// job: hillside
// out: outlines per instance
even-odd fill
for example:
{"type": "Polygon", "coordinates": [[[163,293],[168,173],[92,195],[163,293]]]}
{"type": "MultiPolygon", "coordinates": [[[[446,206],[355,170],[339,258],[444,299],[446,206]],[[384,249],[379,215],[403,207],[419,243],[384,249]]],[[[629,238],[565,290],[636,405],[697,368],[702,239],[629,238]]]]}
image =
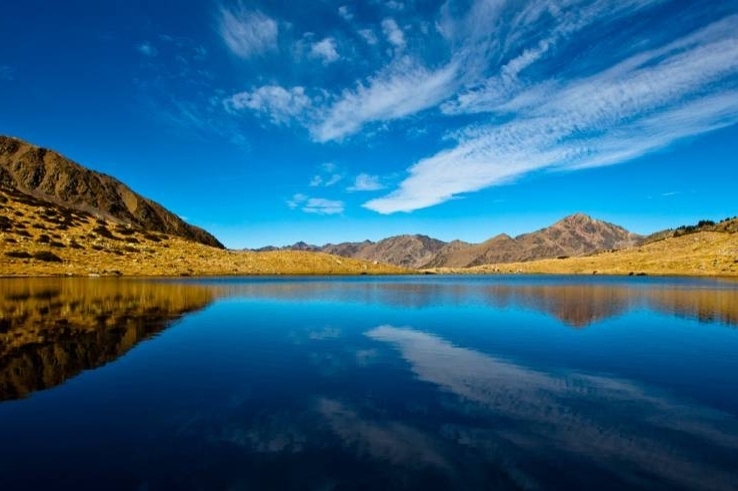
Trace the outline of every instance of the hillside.
{"type": "Polygon", "coordinates": [[[588,274],[653,275],[679,275],[734,276],[738,275],[738,233],[707,231],[669,237],[640,246],[583,257],[576,257],[501,264],[491,264],[464,269],[454,268],[439,268],[436,272],[503,273],[588,274]]]}
{"type": "Polygon", "coordinates": [[[188,224],[176,215],[155,202],[137,194],[117,179],[85,168],[54,151],[35,146],[15,138],[0,136],[0,184],[8,189],[14,190],[82,212],[87,212],[116,223],[135,226],[148,231],[178,236],[211,246],[223,248],[222,244],[208,232],[188,224]]]}
{"type": "Polygon", "coordinates": [[[197,242],[175,235],[151,231],[137,226],[124,224],[115,219],[99,217],[92,213],[31,196],[14,189],[0,186],[0,276],[76,275],[134,275],[141,276],[283,274],[378,274],[404,273],[408,271],[398,267],[304,251],[279,251],[265,252],[229,251],[197,242]]]}

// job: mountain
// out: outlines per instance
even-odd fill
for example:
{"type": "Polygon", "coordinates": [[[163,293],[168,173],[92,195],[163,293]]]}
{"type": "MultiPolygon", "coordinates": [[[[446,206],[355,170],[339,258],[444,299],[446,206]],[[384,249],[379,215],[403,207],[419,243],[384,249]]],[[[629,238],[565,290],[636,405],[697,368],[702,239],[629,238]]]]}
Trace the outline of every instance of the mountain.
{"type": "Polygon", "coordinates": [[[317,246],[300,242],[280,248],[269,246],[254,250],[258,252],[263,251],[285,250],[321,252],[334,255],[374,262],[385,263],[403,267],[416,269],[424,266],[435,257],[441,249],[447,245],[445,242],[422,235],[401,235],[387,238],[375,243],[368,240],[361,242],[347,242],[336,244],[327,244],[323,246],[317,246]]]}
{"type": "Polygon", "coordinates": [[[54,151],[32,145],[16,138],[0,136],[0,186],[60,205],[111,220],[120,224],[136,227],[151,232],[158,232],[176,236],[218,248],[225,248],[216,238],[204,230],[188,224],[176,215],[157,203],[141,196],[113,177],[87,169],[54,151]]]}
{"type": "Polygon", "coordinates": [[[371,241],[330,244],[322,246],[309,246],[301,242],[281,249],[294,250],[304,250],[309,247],[313,250],[341,256],[387,263],[410,268],[432,268],[443,267],[462,268],[489,264],[528,261],[539,259],[587,255],[598,252],[629,247],[638,244],[642,238],[614,224],[594,219],[584,214],[578,213],[567,217],[546,228],[514,238],[506,234],[500,234],[480,244],[472,244],[457,240],[445,242],[422,235],[402,235],[387,238],[375,243],[371,241]]]}
{"type": "Polygon", "coordinates": [[[374,244],[368,244],[359,248],[351,257],[372,261],[382,262],[410,268],[420,268],[429,262],[446,244],[445,242],[422,235],[401,235],[384,239],[374,244]]]}

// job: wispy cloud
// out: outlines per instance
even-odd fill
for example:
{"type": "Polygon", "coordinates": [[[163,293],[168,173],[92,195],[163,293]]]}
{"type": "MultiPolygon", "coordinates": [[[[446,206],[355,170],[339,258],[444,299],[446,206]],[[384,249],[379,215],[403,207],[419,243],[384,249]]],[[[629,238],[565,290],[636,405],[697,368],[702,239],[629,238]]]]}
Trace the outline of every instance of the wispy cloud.
{"type": "Polygon", "coordinates": [[[354,90],[344,91],[340,96],[324,113],[323,117],[311,127],[311,131],[315,140],[321,142],[339,140],[357,132],[366,124],[371,122],[396,120],[436,105],[451,95],[455,83],[456,67],[452,65],[431,71],[410,57],[402,57],[364,84],[358,84],[354,90]]]}
{"type": "Polygon", "coordinates": [[[305,194],[297,193],[285,202],[290,209],[298,209],[298,208],[307,213],[326,215],[333,215],[343,213],[345,206],[342,201],[325,199],[323,198],[312,198],[305,194]]]}
{"type": "Polygon", "coordinates": [[[291,209],[295,209],[308,200],[308,196],[301,193],[295,193],[291,198],[286,201],[287,205],[291,209]]]}
{"type": "Polygon", "coordinates": [[[354,17],[354,15],[351,11],[349,7],[345,5],[338,7],[338,12],[341,17],[345,20],[347,21],[351,21],[354,17]]]}
{"type": "Polygon", "coordinates": [[[241,92],[230,97],[224,101],[226,108],[233,111],[248,109],[259,115],[267,117],[273,124],[284,125],[301,116],[311,105],[311,99],[307,96],[303,87],[293,87],[289,89],[279,86],[263,86],[250,91],[241,92]]]}
{"type": "Polygon", "coordinates": [[[327,215],[341,214],[344,210],[344,203],[341,201],[318,198],[309,198],[305,203],[302,210],[308,213],[327,215]]]}
{"type": "Polygon", "coordinates": [[[375,33],[372,29],[361,29],[356,32],[365,40],[367,44],[374,46],[378,43],[378,39],[375,33]]]}
{"type": "Polygon", "coordinates": [[[337,44],[334,38],[329,37],[313,44],[311,47],[310,56],[321,59],[326,65],[337,61],[340,57],[337,51],[337,44]]]}
{"type": "MultiPolygon", "coordinates": [[[[569,170],[621,163],[667,147],[679,140],[738,123],[738,10],[724,4],[687,10],[672,0],[527,0],[515,3],[488,0],[448,1],[428,19],[410,19],[406,13],[415,5],[392,0],[377,3],[385,12],[384,20],[369,22],[347,4],[337,9],[345,32],[310,34],[299,40],[299,61],[316,58],[327,64],[339,59],[361,76],[328,78],[311,72],[303,83],[280,85],[277,76],[266,85],[226,98],[225,105],[231,110],[249,110],[280,126],[294,121],[307,129],[314,143],[341,142],[357,135],[374,134],[412,116],[414,127],[445,128],[446,138],[419,160],[395,164],[408,170],[403,180],[386,194],[363,205],[380,213],[409,212],[434,205],[541,170],[569,170]]],[[[224,38],[233,51],[247,58],[276,46],[278,24],[262,14],[238,7],[223,11],[224,38]]],[[[303,72],[289,75],[291,82],[303,72]]]]}
{"type": "Polygon", "coordinates": [[[362,173],[357,175],[352,186],[348,187],[347,191],[351,192],[364,191],[374,191],[382,189],[385,187],[381,182],[378,176],[365,173],[362,173]]]}
{"type": "Polygon", "coordinates": [[[147,41],[142,43],[137,46],[137,50],[142,54],[148,57],[155,57],[158,53],[157,49],[149,42],[147,41]]]}
{"type": "Polygon", "coordinates": [[[338,183],[343,179],[343,175],[338,171],[338,167],[333,162],[327,162],[320,165],[321,172],[312,178],[309,184],[310,187],[330,187],[338,183]]]}
{"type": "Polygon", "coordinates": [[[277,22],[259,11],[249,10],[243,3],[239,2],[229,7],[221,6],[219,31],[223,40],[233,53],[242,58],[250,58],[277,48],[277,43],[279,27],[277,22]]]}
{"type": "MultiPolygon", "coordinates": [[[[656,48],[634,54],[589,76],[564,80],[546,78],[523,85],[488,84],[478,91],[467,91],[442,107],[447,114],[489,113],[492,123],[466,127],[455,133],[457,145],[418,162],[409,169],[409,176],[390,195],[367,202],[364,207],[382,213],[414,210],[438,204],[461,194],[510,181],[531,171],[546,168],[568,170],[619,163],[668,146],[679,139],[738,123],[738,94],[730,83],[738,73],[738,17],[729,17],[691,34],[656,48]]],[[[518,62],[510,71],[516,74],[544,55],[539,51],[518,62]]]]}
{"type": "Polygon", "coordinates": [[[383,32],[385,35],[388,42],[397,48],[400,49],[404,48],[406,42],[405,37],[403,31],[399,27],[396,21],[392,18],[388,18],[383,20],[381,24],[383,32]]]}

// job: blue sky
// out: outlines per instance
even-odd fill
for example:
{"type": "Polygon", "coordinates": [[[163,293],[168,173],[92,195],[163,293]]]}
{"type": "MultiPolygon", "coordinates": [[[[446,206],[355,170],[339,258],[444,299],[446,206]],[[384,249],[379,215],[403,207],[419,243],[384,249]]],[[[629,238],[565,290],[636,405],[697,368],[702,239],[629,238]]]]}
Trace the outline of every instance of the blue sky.
{"type": "Polygon", "coordinates": [[[210,230],[231,248],[281,245],[301,240],[320,243],[381,238],[398,233],[423,233],[447,240],[481,241],[501,232],[516,234],[541,227],[578,210],[643,233],[704,219],[738,215],[738,125],[738,1],[697,2],[661,0],[377,0],[350,3],[343,1],[65,1],[29,0],[4,4],[0,25],[0,132],[52,148],[88,167],[111,174],[195,224],[210,230]]]}

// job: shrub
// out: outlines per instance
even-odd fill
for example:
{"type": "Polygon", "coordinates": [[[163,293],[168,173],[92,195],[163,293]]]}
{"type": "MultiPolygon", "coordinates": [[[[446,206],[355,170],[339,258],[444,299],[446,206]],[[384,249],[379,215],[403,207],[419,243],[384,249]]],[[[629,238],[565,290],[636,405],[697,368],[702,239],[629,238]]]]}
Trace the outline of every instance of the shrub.
{"type": "Polygon", "coordinates": [[[115,231],[121,235],[127,236],[132,235],[137,231],[133,228],[129,228],[125,226],[120,225],[116,227],[115,231]]]}
{"type": "Polygon", "coordinates": [[[27,259],[32,257],[28,252],[22,251],[8,251],[4,253],[6,256],[14,258],[27,259]]]}
{"type": "Polygon", "coordinates": [[[116,238],[106,227],[102,226],[95,227],[92,231],[103,237],[111,239],[115,239],[116,238]]]}
{"type": "Polygon", "coordinates": [[[49,251],[40,251],[33,254],[33,258],[41,261],[50,262],[63,262],[61,258],[53,253],[49,251]]]}

